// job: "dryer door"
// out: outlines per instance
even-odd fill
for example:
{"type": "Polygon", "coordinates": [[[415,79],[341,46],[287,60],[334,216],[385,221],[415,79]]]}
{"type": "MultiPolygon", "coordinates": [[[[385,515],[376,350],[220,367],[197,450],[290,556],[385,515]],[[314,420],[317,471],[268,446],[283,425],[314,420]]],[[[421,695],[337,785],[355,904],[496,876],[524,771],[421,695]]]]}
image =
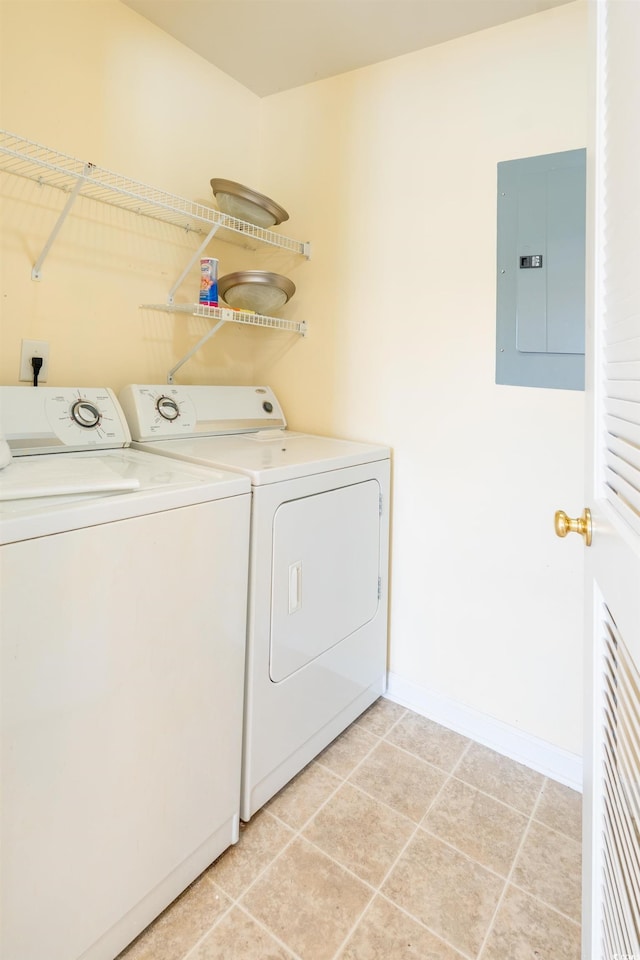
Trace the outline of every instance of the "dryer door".
{"type": "Polygon", "coordinates": [[[374,618],[378,606],[378,579],[380,575],[380,486],[376,480],[371,480],[282,503],[275,513],[273,530],[270,678],[279,683],[374,618]]]}

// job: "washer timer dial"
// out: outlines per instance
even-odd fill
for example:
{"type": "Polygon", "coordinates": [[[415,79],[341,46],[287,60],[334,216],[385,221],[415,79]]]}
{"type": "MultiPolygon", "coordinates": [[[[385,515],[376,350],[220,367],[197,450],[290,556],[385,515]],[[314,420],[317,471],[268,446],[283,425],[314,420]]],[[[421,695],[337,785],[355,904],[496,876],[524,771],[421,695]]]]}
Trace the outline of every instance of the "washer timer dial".
{"type": "Polygon", "coordinates": [[[162,418],[168,421],[174,421],[180,416],[180,412],[178,404],[174,399],[165,395],[161,395],[156,402],[156,409],[162,418]]]}
{"type": "Polygon", "coordinates": [[[96,405],[90,401],[85,399],[79,399],[72,404],[71,412],[72,419],[80,426],[86,429],[92,429],[98,426],[101,420],[101,415],[100,411],[96,405]]]}

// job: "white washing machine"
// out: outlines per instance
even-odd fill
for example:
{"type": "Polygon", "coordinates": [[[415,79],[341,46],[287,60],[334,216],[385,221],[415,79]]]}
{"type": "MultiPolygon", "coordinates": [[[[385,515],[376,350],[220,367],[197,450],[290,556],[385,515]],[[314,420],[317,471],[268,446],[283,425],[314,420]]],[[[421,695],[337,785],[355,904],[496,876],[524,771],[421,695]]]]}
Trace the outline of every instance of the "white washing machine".
{"type": "Polygon", "coordinates": [[[128,386],[120,395],[136,447],[169,457],[239,471],[252,480],[252,506],[249,603],[241,815],[245,821],[386,690],[390,452],[388,448],[287,431],[284,415],[272,390],[263,387],[180,386],[128,386]]]}
{"type": "Polygon", "coordinates": [[[4,387],[0,389],[0,424],[14,455],[0,475],[0,770],[2,789],[0,820],[0,955],[7,960],[110,960],[238,836],[250,505],[250,484],[246,477],[159,458],[130,448],[126,422],[114,395],[106,389],[4,387]]]}

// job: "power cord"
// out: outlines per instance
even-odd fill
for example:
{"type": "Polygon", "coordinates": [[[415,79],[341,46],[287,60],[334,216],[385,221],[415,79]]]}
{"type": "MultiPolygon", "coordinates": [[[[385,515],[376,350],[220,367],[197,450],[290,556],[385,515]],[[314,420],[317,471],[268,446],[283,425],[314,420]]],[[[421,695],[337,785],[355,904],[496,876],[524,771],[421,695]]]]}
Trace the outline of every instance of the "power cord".
{"type": "Polygon", "coordinates": [[[43,358],[35,356],[31,358],[31,363],[33,370],[33,386],[36,387],[38,386],[38,380],[39,374],[43,364],[43,358]]]}

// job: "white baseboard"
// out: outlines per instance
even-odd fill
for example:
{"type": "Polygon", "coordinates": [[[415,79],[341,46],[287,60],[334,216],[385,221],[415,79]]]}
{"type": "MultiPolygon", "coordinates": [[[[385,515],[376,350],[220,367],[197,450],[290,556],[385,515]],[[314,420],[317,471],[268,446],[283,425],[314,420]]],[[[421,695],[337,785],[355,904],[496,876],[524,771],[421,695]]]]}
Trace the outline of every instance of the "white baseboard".
{"type": "Polygon", "coordinates": [[[582,791],[582,758],[467,706],[404,679],[393,673],[388,674],[387,698],[413,711],[524,765],[550,778],[576,790],[582,791]]]}

